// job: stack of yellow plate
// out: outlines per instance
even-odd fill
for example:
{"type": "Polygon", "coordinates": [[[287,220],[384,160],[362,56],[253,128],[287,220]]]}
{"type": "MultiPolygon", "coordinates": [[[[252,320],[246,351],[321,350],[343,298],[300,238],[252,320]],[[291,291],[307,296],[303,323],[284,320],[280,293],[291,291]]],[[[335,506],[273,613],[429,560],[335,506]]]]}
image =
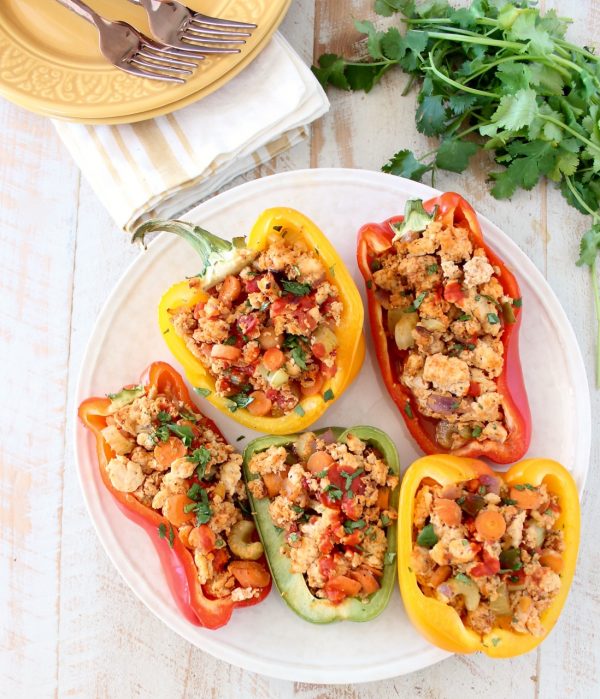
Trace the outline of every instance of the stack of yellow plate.
{"type": "MultiPolygon", "coordinates": [[[[185,85],[176,85],[135,77],[121,71],[108,64],[99,51],[97,33],[94,27],[52,0],[2,0],[0,4],[0,95],[28,109],[51,117],[89,123],[129,123],[151,118],[176,110],[207,95],[235,76],[258,55],[285,16],[291,0],[185,0],[184,4],[193,9],[213,16],[255,23],[257,27],[237,54],[207,56],[185,85]]],[[[119,19],[130,23],[150,36],[145,10],[124,0],[87,0],[88,4],[107,19],[119,19]]]]}

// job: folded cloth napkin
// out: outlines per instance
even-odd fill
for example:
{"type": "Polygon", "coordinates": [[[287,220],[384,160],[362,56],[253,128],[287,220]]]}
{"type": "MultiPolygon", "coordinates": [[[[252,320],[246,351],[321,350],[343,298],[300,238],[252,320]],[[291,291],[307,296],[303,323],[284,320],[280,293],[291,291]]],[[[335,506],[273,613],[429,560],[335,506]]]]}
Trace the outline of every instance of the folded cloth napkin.
{"type": "Polygon", "coordinates": [[[284,38],[278,32],[257,58],[237,76],[206,98],[165,116],[132,124],[116,125],[86,125],[55,120],[53,125],[94,190],[118,225],[129,233],[148,218],[177,218],[235,177],[263,163],[307,137],[307,125],[328,110],[329,102],[317,80],[284,38]]]}

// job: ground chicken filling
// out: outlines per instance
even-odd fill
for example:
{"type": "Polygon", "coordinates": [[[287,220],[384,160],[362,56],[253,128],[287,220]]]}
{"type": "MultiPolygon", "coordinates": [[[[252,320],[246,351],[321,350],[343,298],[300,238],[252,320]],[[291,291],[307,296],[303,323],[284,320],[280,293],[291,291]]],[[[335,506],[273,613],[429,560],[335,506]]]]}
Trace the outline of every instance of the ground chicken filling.
{"type": "Polygon", "coordinates": [[[536,636],[544,634],[540,618],[560,590],[564,547],[563,532],[555,527],[560,511],[558,498],[547,491],[546,484],[536,487],[527,483],[508,487],[500,478],[490,475],[482,475],[476,479],[453,485],[422,485],[416,496],[413,519],[415,540],[410,564],[423,593],[452,606],[460,615],[466,626],[483,635],[498,627],[536,636]]]}
{"type": "Polygon", "coordinates": [[[216,433],[202,416],[191,412],[184,403],[157,393],[155,388],[137,388],[135,399],[111,413],[101,434],[116,454],[105,467],[113,487],[121,492],[130,493],[145,505],[161,512],[171,524],[159,526],[157,535],[167,540],[172,548],[176,535],[192,554],[204,592],[210,598],[231,597],[232,601],[240,601],[259,596],[261,589],[269,584],[270,576],[261,558],[263,554],[262,544],[256,540],[254,525],[248,513],[247,496],[241,476],[242,457],[216,433]]]}
{"type": "MultiPolygon", "coordinates": [[[[215,380],[215,391],[229,400],[233,411],[243,406],[253,415],[278,417],[295,410],[302,414],[299,402],[303,397],[320,393],[326,380],[337,373],[336,357],[338,341],[334,330],[339,326],[343,306],[334,283],[327,281],[327,272],[316,251],[299,242],[287,243],[283,228],[263,251],[237,275],[230,275],[208,291],[209,298],[192,308],[182,308],[174,313],[173,322],[176,332],[185,339],[187,347],[200,361],[215,380]]],[[[336,271],[329,269],[329,277],[336,271]]],[[[191,286],[199,280],[190,280],[191,286]]]]}
{"type": "Polygon", "coordinates": [[[497,380],[504,367],[504,347],[502,341],[505,323],[515,321],[513,306],[521,303],[506,295],[498,279],[500,270],[491,264],[483,248],[474,246],[466,228],[445,225],[439,221],[434,221],[421,233],[410,231],[393,244],[393,248],[374,258],[371,264],[376,295],[384,309],[392,357],[399,365],[400,380],[411,392],[421,414],[436,421],[436,440],[442,448],[454,450],[473,440],[503,442],[509,437],[502,406],[502,397],[497,389],[497,380]]]}
{"type": "Polygon", "coordinates": [[[350,434],[346,443],[336,443],[328,431],[319,437],[308,431],[289,447],[273,446],[254,455],[249,463],[249,470],[256,477],[247,484],[254,498],[270,498],[269,512],[274,526],[283,530],[286,542],[280,552],[290,559],[290,572],[303,574],[310,592],[318,598],[325,598],[336,604],[349,597],[365,599],[379,589],[387,554],[388,543],[386,529],[398,515],[390,505],[390,494],[399,482],[376,449],[350,434]]]}

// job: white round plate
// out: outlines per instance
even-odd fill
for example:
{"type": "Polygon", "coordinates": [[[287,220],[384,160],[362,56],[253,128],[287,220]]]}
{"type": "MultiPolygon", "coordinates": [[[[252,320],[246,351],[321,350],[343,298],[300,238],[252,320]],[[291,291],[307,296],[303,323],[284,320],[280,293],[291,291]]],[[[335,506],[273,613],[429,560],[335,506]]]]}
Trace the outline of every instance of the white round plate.
{"type": "MultiPolygon", "coordinates": [[[[417,670],[445,658],[448,654],[428,644],[408,623],[397,587],[387,608],[378,618],[366,624],[347,622],[318,627],[302,620],[286,607],[274,589],[263,604],[235,611],[229,624],[216,632],[192,626],[181,616],[172,600],[153,547],[146,534],[122,514],[100,481],[93,439],[80,424],[76,434],[79,477],[90,515],[105,549],[126,582],[151,611],[185,639],[214,656],[247,669],[286,680],[325,683],[350,683],[380,680],[417,670]]],[[[590,449],[590,410],[586,376],[574,333],[556,297],[536,267],[507,235],[481,216],[484,234],[491,245],[517,274],[523,297],[523,321],[521,331],[521,356],[534,424],[530,455],[552,457],[567,466],[583,489],[590,449]]],[[[313,219],[335,245],[362,292],[365,288],[355,261],[356,232],[363,223],[383,220],[402,211],[408,197],[430,198],[440,192],[418,183],[379,173],[359,170],[320,169],[284,173],[253,181],[219,195],[189,212],[185,217],[224,237],[246,234],[262,210],[275,206],[292,206],[313,219]]],[[[157,306],[162,293],[173,283],[197,272],[200,266],[186,243],[165,233],[157,238],[125,273],[105,305],[89,341],[78,388],[78,402],[91,395],[104,395],[138,379],[145,367],[154,360],[172,361],[157,326],[157,306]]],[[[367,329],[368,342],[367,357],[358,379],[318,422],[315,426],[370,424],[386,430],[396,442],[404,469],[419,455],[380,379],[367,329]]],[[[199,399],[201,409],[216,421],[228,439],[242,448],[246,441],[256,436],[199,399]]]]}

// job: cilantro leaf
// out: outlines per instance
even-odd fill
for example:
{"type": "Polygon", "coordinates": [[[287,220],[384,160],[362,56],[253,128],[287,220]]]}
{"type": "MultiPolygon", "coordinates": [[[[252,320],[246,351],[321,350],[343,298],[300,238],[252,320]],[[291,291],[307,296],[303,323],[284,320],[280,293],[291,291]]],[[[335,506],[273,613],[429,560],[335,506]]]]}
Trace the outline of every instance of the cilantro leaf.
{"type": "Polygon", "coordinates": [[[428,136],[438,135],[442,133],[446,124],[446,112],[443,103],[443,99],[441,95],[424,96],[417,110],[416,119],[418,131],[428,136]]]}
{"type": "Polygon", "coordinates": [[[412,151],[404,149],[399,151],[381,168],[383,172],[403,177],[417,181],[421,181],[422,176],[427,172],[431,170],[431,166],[422,163],[416,159],[412,151]]]}
{"type": "Polygon", "coordinates": [[[167,426],[170,432],[171,432],[182,440],[183,444],[187,447],[191,446],[192,442],[194,438],[194,434],[192,428],[186,425],[169,424],[167,426]]]}
{"type": "Polygon", "coordinates": [[[300,369],[304,371],[307,367],[306,360],[306,354],[302,348],[298,345],[291,349],[290,354],[295,363],[300,369]]]}
{"type": "Polygon", "coordinates": [[[479,149],[478,145],[472,142],[458,139],[449,139],[441,142],[436,154],[435,163],[437,167],[446,170],[459,173],[464,171],[467,167],[470,159],[479,149]]]}
{"type": "Polygon", "coordinates": [[[311,290],[311,286],[310,284],[287,280],[283,280],[282,285],[285,291],[292,294],[296,296],[304,296],[309,294],[311,290]]]}
{"type": "Polygon", "coordinates": [[[249,404],[253,402],[254,398],[243,392],[236,393],[238,394],[231,395],[227,397],[228,407],[231,412],[236,412],[237,409],[242,408],[246,408],[249,404]]]}
{"type": "Polygon", "coordinates": [[[417,538],[417,545],[426,548],[432,548],[436,544],[438,540],[438,536],[435,534],[434,529],[432,524],[427,524],[429,525],[424,526],[417,538]]]}
{"type": "Polygon", "coordinates": [[[318,67],[313,66],[312,71],[324,89],[330,84],[338,88],[346,90],[350,90],[350,86],[344,73],[346,62],[343,57],[333,54],[324,54],[318,60],[318,67]]]}
{"type": "Polygon", "coordinates": [[[597,255],[600,250],[600,221],[595,221],[583,236],[580,242],[580,253],[576,264],[579,266],[585,265],[592,266],[597,255]]]}
{"type": "Polygon", "coordinates": [[[517,91],[514,95],[504,95],[501,99],[498,107],[492,116],[492,123],[488,126],[483,126],[479,130],[482,135],[493,136],[501,129],[512,131],[517,131],[525,126],[529,126],[532,122],[537,113],[536,92],[532,89],[522,89],[517,91]]]}

